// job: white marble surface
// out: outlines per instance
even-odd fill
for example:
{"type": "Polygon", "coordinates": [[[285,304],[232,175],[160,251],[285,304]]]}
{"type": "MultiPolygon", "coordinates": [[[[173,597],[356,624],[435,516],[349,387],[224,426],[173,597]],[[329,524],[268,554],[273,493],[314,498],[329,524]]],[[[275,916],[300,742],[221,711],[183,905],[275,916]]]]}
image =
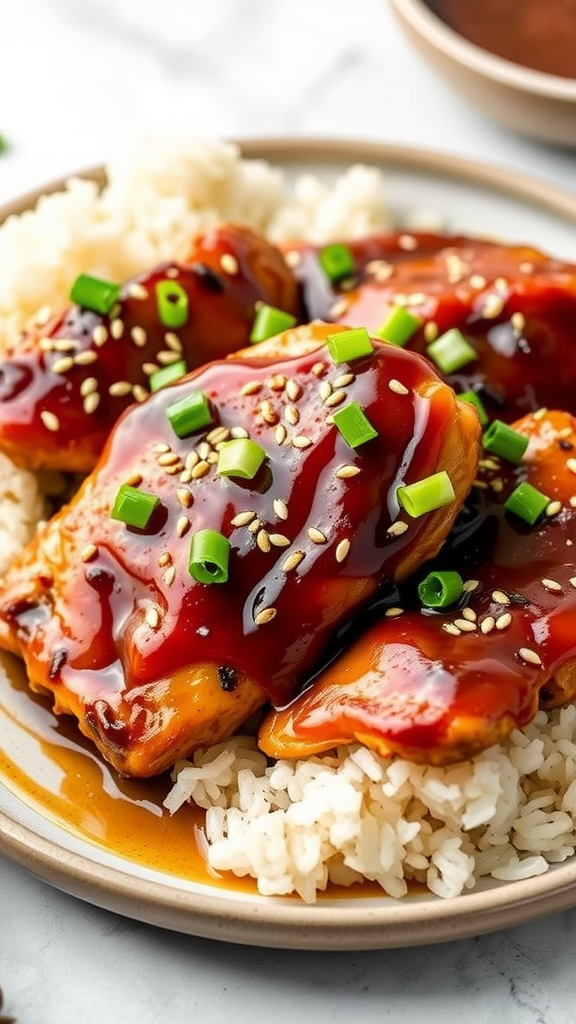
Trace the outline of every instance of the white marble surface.
{"type": "MultiPolygon", "coordinates": [[[[439,149],[517,168],[571,188],[574,182],[574,156],[512,136],[479,116],[417,61],[398,29],[384,0],[122,0],[0,0],[0,130],[11,142],[10,152],[0,160],[0,201],[53,176],[105,159],[127,135],[149,127],[188,130],[195,135],[315,135],[359,137],[439,149]]],[[[439,1024],[450,1017],[472,1024],[487,1024],[504,1017],[512,1024],[566,1024],[573,1021],[576,910],[504,933],[430,948],[355,954],[292,953],[227,946],[166,933],[87,906],[46,886],[0,858],[0,984],[5,991],[6,1009],[22,1024],[140,1024],[266,1020],[272,1017],[278,1024],[314,1019],[319,1024],[387,1020],[439,1024]]]]}

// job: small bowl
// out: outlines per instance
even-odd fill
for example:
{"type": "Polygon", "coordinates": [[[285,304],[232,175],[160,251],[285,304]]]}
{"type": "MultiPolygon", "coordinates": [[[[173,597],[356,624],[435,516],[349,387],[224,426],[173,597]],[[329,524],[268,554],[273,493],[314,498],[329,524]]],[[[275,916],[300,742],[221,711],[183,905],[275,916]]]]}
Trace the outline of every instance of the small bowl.
{"type": "Polygon", "coordinates": [[[433,13],[425,0],[389,0],[403,28],[424,58],[461,94],[468,98],[487,114],[514,130],[544,141],[567,147],[576,147],[576,81],[525,67],[494,55],[470,42],[452,29],[433,13]]]}

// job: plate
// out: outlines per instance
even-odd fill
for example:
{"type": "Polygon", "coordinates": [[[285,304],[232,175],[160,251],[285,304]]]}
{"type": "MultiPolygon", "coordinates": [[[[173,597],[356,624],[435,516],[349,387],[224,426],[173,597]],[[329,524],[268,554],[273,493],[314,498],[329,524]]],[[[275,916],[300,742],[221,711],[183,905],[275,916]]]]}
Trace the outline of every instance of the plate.
{"type": "MultiPolygon", "coordinates": [[[[0,851],[45,881],[85,901],[132,918],[183,933],[245,944],[297,949],[337,950],[391,948],[452,940],[512,926],[576,904],[576,858],[537,877],[511,883],[488,883],[469,893],[445,902],[430,895],[412,894],[400,902],[374,893],[321,899],[311,907],[296,899],[261,897],[244,887],[228,888],[211,880],[195,881],[153,866],[153,857],[143,864],[119,855],[98,838],[97,822],[90,840],[85,829],[70,828],[39,799],[24,796],[16,777],[5,768],[0,774],[0,851]]],[[[444,155],[370,143],[320,140],[249,140],[240,143],[246,157],[262,157],[285,168],[289,178],[306,170],[330,179],[351,163],[362,162],[381,167],[385,176],[386,199],[399,223],[413,208],[436,210],[445,217],[447,230],[489,234],[513,242],[533,244],[569,260],[576,250],[576,197],[546,183],[494,167],[485,166],[444,155]]],[[[2,692],[16,693],[13,682],[0,678],[0,728],[5,752],[13,744],[27,760],[30,774],[40,777],[44,771],[40,747],[23,715],[2,704],[2,692]]],[[[57,181],[2,208],[0,218],[30,207],[39,195],[63,186],[57,181]]],[[[8,656],[0,664],[4,677],[17,678],[18,670],[8,656]]],[[[34,708],[34,703],[22,689],[20,699],[34,708]]],[[[85,174],[102,180],[101,168],[85,174]]],[[[90,813],[89,793],[85,813],[90,813]]],[[[85,757],[96,760],[88,750],[85,757]]]]}

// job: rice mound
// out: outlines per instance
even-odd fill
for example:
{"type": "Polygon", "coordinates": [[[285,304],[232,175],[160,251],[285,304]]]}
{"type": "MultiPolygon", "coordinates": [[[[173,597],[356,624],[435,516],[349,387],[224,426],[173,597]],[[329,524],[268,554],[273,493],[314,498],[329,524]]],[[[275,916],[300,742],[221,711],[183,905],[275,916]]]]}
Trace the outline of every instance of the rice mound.
{"type": "MultiPolygon", "coordinates": [[[[574,856],[576,844],[576,708],[572,706],[547,715],[541,711],[531,725],[469,762],[442,769],[415,765],[400,759],[386,761],[361,746],[343,747],[331,754],[293,763],[280,761],[270,765],[251,737],[238,737],[202,752],[176,766],[173,786],[164,804],[172,814],[189,799],[207,811],[202,848],[211,871],[255,876],[261,894],[297,893],[308,903],[331,881],[347,886],[364,878],[375,880],[390,897],[404,897],[411,879],[423,883],[438,897],[452,897],[472,888],[486,875],[506,882],[545,872],[550,864],[574,856]]],[[[7,220],[0,228],[0,347],[13,343],[41,309],[65,307],[71,283],[81,271],[120,281],[164,260],[183,257],[194,234],[221,220],[244,222],[262,231],[273,241],[302,239],[323,243],[391,227],[380,171],[360,166],[349,168],[330,186],[307,174],[288,187],[282,171],[258,160],[242,160],[236,146],[222,143],[144,139],[107,168],[107,183],[101,193],[94,182],[73,177],[62,192],[41,198],[35,209],[7,220]]],[[[0,456],[0,572],[29,540],[62,482],[16,468],[6,456],[0,456]]],[[[425,228],[443,227],[427,214],[425,228]]],[[[416,217],[402,226],[418,226],[416,217]]]]}

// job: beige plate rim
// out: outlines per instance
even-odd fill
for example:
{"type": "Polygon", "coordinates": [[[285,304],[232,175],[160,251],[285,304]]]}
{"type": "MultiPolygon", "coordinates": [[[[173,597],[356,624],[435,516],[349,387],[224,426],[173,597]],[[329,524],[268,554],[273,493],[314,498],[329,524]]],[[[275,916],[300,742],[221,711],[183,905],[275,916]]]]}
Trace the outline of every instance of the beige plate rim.
{"type": "MultiPolygon", "coordinates": [[[[0,851],[39,878],[84,901],[137,920],[187,934],[242,944],[292,949],[345,950],[397,948],[464,938],[517,925],[576,905],[576,858],[534,878],[500,885],[445,901],[415,898],[397,902],[389,898],[328,901],[308,906],[294,899],[259,898],[232,900],[225,890],[203,887],[200,892],[138,877],[116,867],[111,868],[48,839],[0,811],[0,851]]],[[[576,195],[529,176],[445,154],[358,140],[266,138],[239,140],[245,157],[268,159],[286,166],[314,161],[341,164],[363,162],[411,172],[441,175],[527,201],[540,209],[557,214],[576,224],[576,195]]],[[[0,222],[8,215],[30,208],[41,195],[63,186],[60,179],[0,207],[0,222]]],[[[102,181],[101,167],[79,173],[102,181]]]]}

